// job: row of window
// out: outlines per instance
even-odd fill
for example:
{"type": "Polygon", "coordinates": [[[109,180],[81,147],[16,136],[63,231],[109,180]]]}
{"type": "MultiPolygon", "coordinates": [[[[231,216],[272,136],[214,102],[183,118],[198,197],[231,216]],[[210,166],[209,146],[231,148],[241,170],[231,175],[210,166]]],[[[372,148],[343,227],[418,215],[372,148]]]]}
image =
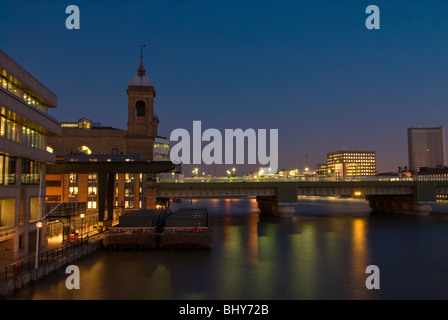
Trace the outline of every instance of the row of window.
{"type": "MultiPolygon", "coordinates": [[[[79,174],[75,173],[70,173],[69,178],[70,183],[78,183],[79,181],[79,174]]],[[[135,174],[125,174],[124,179],[125,183],[133,183],[135,179],[135,174]]],[[[97,174],[93,173],[89,173],[91,174],[88,174],[88,183],[97,183],[97,174]]],[[[139,173],[140,181],[142,181],[143,175],[139,173]]],[[[119,177],[117,174],[115,180],[118,182],[119,177]]]]}
{"type": "Polygon", "coordinates": [[[5,155],[0,154],[0,185],[14,185],[16,180],[16,158],[5,155]]]}
{"type": "MultiPolygon", "coordinates": [[[[16,199],[0,199],[0,227],[14,227],[15,223],[16,214],[16,199]]],[[[39,197],[31,197],[29,204],[29,213],[28,222],[34,222],[38,220],[39,208],[39,197]]],[[[24,221],[21,221],[20,224],[24,224],[24,221]]]]}
{"type": "MultiPolygon", "coordinates": [[[[22,159],[21,164],[21,185],[38,185],[40,182],[40,175],[42,168],[42,164],[33,160],[27,159],[22,159]]],[[[11,157],[6,155],[0,154],[0,185],[14,185],[16,182],[16,167],[17,157],[11,157]]]]}
{"type": "Polygon", "coordinates": [[[6,71],[0,68],[0,85],[3,89],[7,90],[23,100],[26,104],[30,105],[43,112],[46,112],[45,106],[33,95],[29,93],[25,92],[15,84],[6,77],[4,76],[7,74],[6,71]]]}
{"type": "Polygon", "coordinates": [[[40,149],[44,149],[44,135],[37,131],[26,126],[22,125],[22,134],[20,139],[19,128],[19,124],[3,115],[0,115],[0,136],[13,141],[17,142],[21,141],[22,143],[32,147],[40,149]]]}
{"type": "Polygon", "coordinates": [[[167,154],[164,154],[155,152],[154,155],[155,158],[169,159],[171,157],[167,154]]]}
{"type": "Polygon", "coordinates": [[[5,116],[1,115],[0,118],[0,137],[6,138],[6,139],[14,141],[19,141],[17,126],[18,128],[18,124],[14,121],[5,117],[5,116]]]}
{"type": "Polygon", "coordinates": [[[162,149],[169,150],[169,145],[167,144],[158,143],[154,143],[154,148],[158,148],[162,149]]]}
{"type": "MultiPolygon", "coordinates": [[[[125,200],[127,201],[123,201],[121,205],[122,206],[126,209],[141,208],[142,208],[142,201],[139,201],[138,207],[135,207],[134,200],[125,200]]],[[[119,207],[118,206],[120,205],[117,199],[115,202],[115,206],[119,207]]]]}
{"type": "MultiPolygon", "coordinates": [[[[134,208],[134,200],[127,200],[123,202],[124,209],[125,208],[134,208]]],[[[97,201],[88,201],[87,204],[87,209],[97,209],[97,201]]],[[[139,201],[139,207],[137,208],[142,208],[142,201],[139,201]]],[[[119,205],[118,201],[115,201],[115,205],[117,206],[119,205]]]]}
{"type": "Polygon", "coordinates": [[[345,162],[360,163],[375,163],[376,161],[377,160],[367,159],[361,159],[349,158],[346,158],[342,159],[328,159],[328,163],[341,163],[345,162]]]}
{"type": "Polygon", "coordinates": [[[44,135],[41,133],[33,129],[23,126],[22,129],[22,143],[37,149],[44,149],[44,135]]]}
{"type": "Polygon", "coordinates": [[[33,160],[27,159],[22,159],[21,170],[21,184],[24,185],[38,185],[40,182],[40,175],[42,168],[42,164],[33,160]]]}
{"type": "MultiPolygon", "coordinates": [[[[69,178],[70,183],[78,183],[79,181],[79,175],[76,173],[70,173],[69,178]]],[[[97,174],[93,173],[89,173],[91,174],[88,174],[88,183],[97,183],[97,174]]]]}
{"type": "MultiPolygon", "coordinates": [[[[71,186],[70,188],[69,186],[69,197],[73,198],[78,197],[79,191],[79,187],[75,186],[71,186]]],[[[88,197],[96,197],[97,195],[97,187],[95,186],[89,186],[87,190],[87,193],[88,197]]],[[[134,188],[125,188],[125,197],[134,197],[134,188]]],[[[140,191],[139,196],[142,197],[143,195],[142,189],[140,186],[140,191]]],[[[116,194],[118,194],[118,188],[116,188],[116,194]]]]}

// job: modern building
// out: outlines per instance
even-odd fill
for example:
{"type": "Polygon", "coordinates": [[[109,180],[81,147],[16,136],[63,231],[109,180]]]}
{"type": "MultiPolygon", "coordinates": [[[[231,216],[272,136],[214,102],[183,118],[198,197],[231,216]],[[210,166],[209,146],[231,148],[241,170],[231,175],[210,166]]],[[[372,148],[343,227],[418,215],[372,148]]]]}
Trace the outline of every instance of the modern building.
{"type": "Polygon", "coordinates": [[[372,176],[376,175],[376,155],[374,151],[339,151],[335,152],[327,153],[327,168],[328,176],[333,178],[340,179],[355,177],[359,177],[372,176]]]}
{"type": "MultiPolygon", "coordinates": [[[[159,121],[154,112],[153,106],[156,93],[146,72],[142,58],[137,74],[131,80],[127,89],[128,99],[128,117],[126,130],[106,126],[85,118],[80,119],[76,122],[62,123],[62,136],[49,139],[48,144],[55,154],[57,163],[84,162],[113,162],[142,161],[146,162],[163,161],[169,161],[169,138],[158,136],[158,127],[159,121]]],[[[48,174],[47,179],[47,202],[56,203],[64,201],[71,203],[86,202],[86,216],[93,221],[98,211],[98,178],[96,173],[73,173],[63,174],[48,174]]],[[[128,174],[116,174],[115,195],[115,207],[121,210],[146,209],[152,209],[156,206],[155,197],[148,197],[149,192],[155,192],[147,187],[154,177],[150,175],[130,173],[128,174]]]]}
{"type": "Polygon", "coordinates": [[[435,168],[421,167],[418,174],[418,177],[425,177],[433,179],[441,179],[445,180],[448,179],[448,167],[441,167],[435,168]]]}
{"type": "Polygon", "coordinates": [[[328,168],[327,163],[320,163],[316,165],[316,175],[320,177],[327,177],[328,175],[328,168]]]}
{"type": "MultiPolygon", "coordinates": [[[[55,157],[47,146],[47,138],[61,135],[61,127],[59,122],[48,115],[48,108],[57,108],[57,97],[31,74],[0,49],[0,118],[1,122],[0,133],[0,262],[20,258],[36,251],[37,235],[37,223],[45,207],[45,180],[46,164],[55,162],[55,157]]],[[[44,232],[39,232],[39,244],[46,246],[44,232]]]]}
{"type": "Polygon", "coordinates": [[[154,143],[153,156],[153,161],[166,161],[170,160],[169,152],[170,150],[170,142],[168,138],[164,137],[156,136],[155,139],[154,143]]]}
{"type": "Polygon", "coordinates": [[[444,126],[439,127],[415,128],[409,128],[407,132],[408,136],[409,171],[418,172],[422,167],[433,168],[446,166],[446,154],[445,131],[444,126]]]}

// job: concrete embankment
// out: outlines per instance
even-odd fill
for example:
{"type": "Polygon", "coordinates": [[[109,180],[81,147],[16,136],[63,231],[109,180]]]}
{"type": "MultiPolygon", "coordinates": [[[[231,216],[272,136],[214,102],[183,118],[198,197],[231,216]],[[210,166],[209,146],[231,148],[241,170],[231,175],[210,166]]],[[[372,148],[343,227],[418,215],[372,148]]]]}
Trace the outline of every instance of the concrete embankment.
{"type": "Polygon", "coordinates": [[[78,245],[74,245],[67,247],[62,247],[50,253],[42,254],[37,269],[35,267],[35,260],[33,259],[22,262],[3,268],[0,273],[0,299],[4,298],[14,293],[28,285],[38,281],[56,271],[71,264],[77,260],[94,252],[100,249],[102,244],[102,239],[96,239],[94,240],[85,241],[78,245]]]}

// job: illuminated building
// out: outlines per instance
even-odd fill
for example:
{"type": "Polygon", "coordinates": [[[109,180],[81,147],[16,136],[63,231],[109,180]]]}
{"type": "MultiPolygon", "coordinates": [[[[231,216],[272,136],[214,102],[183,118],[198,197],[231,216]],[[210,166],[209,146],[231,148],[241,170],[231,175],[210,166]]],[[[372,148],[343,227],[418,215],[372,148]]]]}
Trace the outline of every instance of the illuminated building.
{"type": "Polygon", "coordinates": [[[320,163],[316,165],[316,175],[318,175],[320,177],[324,177],[328,176],[328,168],[327,163],[320,163]]]}
{"type": "MultiPolygon", "coordinates": [[[[159,121],[153,110],[154,99],[156,94],[151,82],[141,61],[138,74],[133,77],[127,89],[128,99],[128,118],[126,130],[105,126],[85,118],[71,123],[62,123],[62,136],[50,139],[48,143],[56,156],[57,162],[65,162],[140,161],[169,161],[169,139],[157,135],[159,121]]],[[[62,201],[73,202],[86,202],[87,215],[94,215],[98,208],[98,186],[96,173],[86,174],[52,174],[47,176],[47,202],[57,203],[62,201]]],[[[151,183],[153,177],[149,175],[137,174],[116,174],[115,207],[126,209],[154,208],[156,204],[154,189],[147,188],[147,184],[151,183]]]]}
{"type": "Polygon", "coordinates": [[[169,154],[170,146],[170,142],[168,138],[156,136],[155,139],[154,143],[153,156],[153,161],[165,161],[170,159],[169,154]]]}
{"type": "MultiPolygon", "coordinates": [[[[40,188],[41,174],[43,184],[45,178],[46,164],[55,162],[55,158],[47,147],[47,137],[59,135],[61,131],[60,123],[47,114],[48,108],[57,108],[57,97],[39,81],[2,51],[0,50],[0,203],[0,261],[15,259],[25,256],[36,251],[37,231],[37,220],[42,217],[42,210],[45,206],[45,188],[40,188]]],[[[39,242],[42,246],[46,245],[44,232],[39,232],[39,242]]]]}
{"type": "Polygon", "coordinates": [[[355,177],[372,176],[376,175],[376,156],[374,151],[339,151],[335,152],[327,153],[327,168],[328,176],[338,179],[343,179],[351,177],[355,177]]]}
{"type": "Polygon", "coordinates": [[[439,127],[427,128],[408,128],[408,144],[409,166],[410,171],[417,172],[423,167],[433,168],[446,166],[446,155],[445,134],[445,130],[443,126],[439,127]]]}

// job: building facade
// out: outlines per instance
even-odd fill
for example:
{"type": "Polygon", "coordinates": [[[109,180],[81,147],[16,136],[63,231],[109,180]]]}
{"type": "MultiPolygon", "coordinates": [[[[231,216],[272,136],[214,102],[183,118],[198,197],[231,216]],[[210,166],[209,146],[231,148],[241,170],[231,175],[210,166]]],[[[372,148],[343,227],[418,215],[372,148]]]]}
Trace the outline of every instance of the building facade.
{"type": "Polygon", "coordinates": [[[442,167],[446,166],[446,154],[445,131],[444,126],[439,127],[421,128],[409,128],[407,132],[408,134],[408,144],[409,170],[412,172],[418,172],[422,167],[433,168],[442,167]]]}
{"type": "Polygon", "coordinates": [[[328,168],[327,163],[320,163],[316,165],[316,175],[320,177],[327,177],[328,175],[328,168]]]}
{"type": "Polygon", "coordinates": [[[327,172],[328,176],[337,179],[343,179],[355,177],[359,177],[372,176],[376,175],[376,155],[374,151],[339,151],[335,152],[327,153],[327,172]]]}
{"type": "MultiPolygon", "coordinates": [[[[141,61],[137,74],[131,80],[127,89],[128,101],[128,118],[126,130],[108,127],[85,118],[80,119],[76,122],[62,123],[62,136],[49,139],[48,144],[55,154],[57,162],[90,162],[131,161],[169,161],[169,140],[165,137],[158,136],[158,128],[159,120],[155,114],[153,106],[156,93],[141,61]]],[[[88,218],[97,214],[98,204],[98,185],[96,172],[86,174],[71,173],[63,174],[52,174],[47,176],[47,199],[48,203],[69,202],[85,202],[88,218]]],[[[150,193],[155,191],[148,187],[153,177],[149,175],[131,174],[117,174],[115,188],[115,207],[121,210],[130,210],[144,208],[152,208],[156,206],[155,197],[150,193]]]]}
{"type": "MultiPolygon", "coordinates": [[[[48,115],[48,108],[57,108],[57,97],[27,71],[0,49],[0,118],[1,122],[0,133],[0,261],[6,261],[19,258],[35,252],[37,240],[37,222],[42,216],[42,208],[45,208],[45,180],[46,164],[55,162],[55,157],[47,147],[47,139],[61,134],[60,122],[48,115]]],[[[44,233],[39,232],[39,243],[45,246],[45,240],[44,233]]]]}

